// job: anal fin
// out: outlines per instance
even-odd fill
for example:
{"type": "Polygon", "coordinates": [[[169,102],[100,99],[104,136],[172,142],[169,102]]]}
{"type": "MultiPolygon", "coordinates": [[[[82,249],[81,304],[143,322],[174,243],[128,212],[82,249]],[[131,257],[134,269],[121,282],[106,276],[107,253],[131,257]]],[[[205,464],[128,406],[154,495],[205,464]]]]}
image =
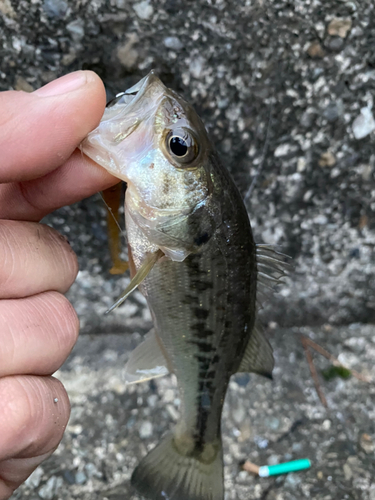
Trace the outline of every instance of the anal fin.
{"type": "Polygon", "coordinates": [[[155,378],[163,376],[169,373],[167,366],[167,362],[162,352],[154,330],[152,330],[143,342],[133,350],[127,363],[125,369],[125,380],[127,384],[141,383],[155,378]]]}
{"type": "Polygon", "coordinates": [[[271,379],[272,379],[272,372],[274,365],[274,359],[271,345],[265,337],[260,324],[257,321],[252,332],[240,365],[237,371],[240,372],[251,372],[259,374],[271,379]]]}

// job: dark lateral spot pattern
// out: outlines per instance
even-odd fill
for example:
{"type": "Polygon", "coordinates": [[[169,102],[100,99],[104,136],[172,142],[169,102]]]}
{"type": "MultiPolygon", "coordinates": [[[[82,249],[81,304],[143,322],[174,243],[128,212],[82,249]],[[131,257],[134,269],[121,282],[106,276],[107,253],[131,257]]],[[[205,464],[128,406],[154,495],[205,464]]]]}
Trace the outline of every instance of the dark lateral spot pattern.
{"type": "Polygon", "coordinates": [[[204,353],[211,353],[216,351],[216,347],[212,346],[212,344],[202,339],[203,340],[190,340],[189,342],[190,344],[198,346],[199,350],[204,353]]]}
{"type": "MultiPolygon", "coordinates": [[[[196,320],[191,326],[192,337],[189,341],[190,344],[198,347],[195,357],[198,363],[198,383],[196,400],[197,410],[197,414],[196,431],[194,437],[197,450],[203,449],[204,443],[204,439],[206,432],[215,390],[215,384],[216,368],[221,358],[216,353],[217,348],[214,342],[215,333],[210,327],[209,319],[210,315],[210,310],[200,305],[201,300],[194,300],[190,302],[192,314],[196,320]]],[[[200,255],[192,255],[189,259],[189,279],[190,290],[195,291],[196,297],[200,297],[202,293],[209,291],[213,289],[213,284],[212,279],[205,271],[200,269],[200,255]]]]}
{"type": "Polygon", "coordinates": [[[193,339],[201,340],[205,341],[208,338],[213,336],[214,332],[211,330],[206,328],[205,323],[203,322],[199,322],[192,325],[193,335],[194,335],[193,339]]]}
{"type": "Polygon", "coordinates": [[[196,308],[193,310],[195,317],[199,320],[205,320],[207,319],[209,315],[209,311],[207,309],[201,308],[196,308]]]}
{"type": "Polygon", "coordinates": [[[209,236],[207,232],[205,232],[203,233],[194,239],[194,243],[198,246],[200,246],[208,242],[209,238],[209,236]]]}

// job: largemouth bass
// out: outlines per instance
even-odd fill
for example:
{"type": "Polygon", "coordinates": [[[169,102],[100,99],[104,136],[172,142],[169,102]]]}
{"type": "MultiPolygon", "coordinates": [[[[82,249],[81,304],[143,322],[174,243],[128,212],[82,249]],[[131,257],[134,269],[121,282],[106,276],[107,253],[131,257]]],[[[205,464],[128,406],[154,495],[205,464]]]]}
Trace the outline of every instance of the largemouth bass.
{"type": "Polygon", "coordinates": [[[192,107],[173,91],[165,87],[156,75],[152,72],[136,85],[118,97],[106,111],[98,128],[91,132],[82,144],[83,152],[127,184],[125,204],[125,217],[132,282],[116,306],[137,286],[146,298],[153,317],[154,331],[132,354],[126,369],[127,381],[137,382],[163,375],[169,371],[176,375],[181,398],[181,418],[173,433],[164,438],[139,464],[132,475],[132,483],[141,494],[152,500],[222,500],[224,496],[221,427],[221,413],[230,377],[237,372],[255,372],[271,378],[273,363],[272,349],[256,325],[257,287],[259,283],[272,284],[283,274],[280,255],[267,246],[257,247],[254,242],[248,215],[238,190],[226,169],[221,164],[202,122],[192,107]]]}

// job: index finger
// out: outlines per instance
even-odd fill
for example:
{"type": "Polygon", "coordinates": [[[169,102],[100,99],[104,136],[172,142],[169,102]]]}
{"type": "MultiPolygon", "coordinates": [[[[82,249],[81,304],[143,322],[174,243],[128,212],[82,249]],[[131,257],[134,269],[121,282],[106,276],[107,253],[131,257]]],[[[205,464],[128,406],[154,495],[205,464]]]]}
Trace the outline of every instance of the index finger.
{"type": "Polygon", "coordinates": [[[119,182],[104,170],[75,149],[86,135],[99,123],[105,109],[105,93],[103,84],[98,76],[88,70],[71,74],[54,81],[31,94],[20,92],[8,92],[0,93],[0,149],[1,153],[0,170],[0,208],[0,218],[37,221],[50,212],[64,205],[70,204],[119,182]]]}
{"type": "Polygon", "coordinates": [[[37,178],[47,174],[65,162],[86,135],[97,126],[103,114],[105,107],[105,90],[102,82],[96,74],[90,71],[79,71],[65,76],[54,81],[32,93],[9,91],[0,93],[0,149],[1,153],[0,172],[0,182],[24,181],[37,178]]]}

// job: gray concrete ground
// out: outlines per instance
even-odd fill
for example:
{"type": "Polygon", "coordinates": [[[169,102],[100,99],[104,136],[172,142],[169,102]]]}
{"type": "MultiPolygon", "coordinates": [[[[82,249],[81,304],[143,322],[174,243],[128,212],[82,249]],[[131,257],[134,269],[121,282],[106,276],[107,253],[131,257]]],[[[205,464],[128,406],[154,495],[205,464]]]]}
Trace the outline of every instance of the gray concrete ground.
{"type": "MultiPolygon", "coordinates": [[[[257,242],[275,243],[293,258],[294,268],[286,283],[261,314],[276,355],[275,382],[247,376],[234,378],[228,393],[223,422],[227,500],[352,499],[375,500],[375,388],[354,378],[321,381],[330,407],[326,411],[317,398],[299,338],[301,332],[320,343],[349,366],[374,378],[375,268],[375,169],[373,103],[375,84],[375,8],[372,0],[278,0],[138,1],[116,0],[0,0],[0,89],[31,90],[67,72],[82,68],[95,69],[105,81],[109,97],[133,84],[154,67],[165,83],[185,95],[199,112],[244,197],[258,171],[257,185],[246,202],[257,242]],[[272,479],[256,479],[239,470],[239,462],[246,457],[259,464],[304,457],[310,458],[314,465],[309,471],[272,479]]],[[[105,318],[103,313],[125,287],[129,278],[109,276],[109,253],[106,248],[105,211],[99,195],[53,213],[46,221],[67,235],[78,255],[81,272],[69,295],[80,315],[83,334],[70,360],[57,374],[68,388],[73,407],[71,420],[61,448],[14,495],[14,499],[136,499],[128,484],[132,468],[178,417],[178,398],[172,378],[126,390],[122,381],[123,363],[152,323],[141,294],[135,293],[122,308],[105,318]]],[[[319,371],[330,364],[315,355],[319,371]]]]}

